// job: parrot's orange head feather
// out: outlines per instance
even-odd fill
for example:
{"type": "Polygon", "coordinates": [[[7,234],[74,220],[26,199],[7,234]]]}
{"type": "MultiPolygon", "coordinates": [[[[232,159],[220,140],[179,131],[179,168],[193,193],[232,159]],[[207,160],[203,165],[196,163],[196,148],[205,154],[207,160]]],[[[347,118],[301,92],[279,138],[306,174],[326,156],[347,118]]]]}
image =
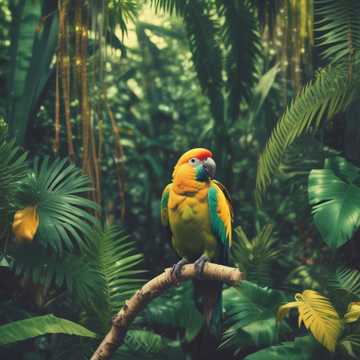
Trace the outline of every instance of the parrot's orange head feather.
{"type": "Polygon", "coordinates": [[[179,159],[177,163],[174,168],[173,175],[173,180],[178,180],[177,182],[181,181],[183,184],[187,181],[196,181],[202,182],[206,181],[211,177],[209,172],[206,171],[209,169],[215,171],[215,163],[212,159],[212,152],[207,149],[203,148],[194,148],[184,153],[179,159]],[[212,165],[212,169],[208,167],[212,165]]]}
{"type": "Polygon", "coordinates": [[[196,158],[200,160],[204,160],[213,156],[211,151],[205,148],[195,148],[190,150],[189,150],[182,155],[179,159],[175,167],[177,167],[181,165],[186,163],[193,158],[196,158]]]}

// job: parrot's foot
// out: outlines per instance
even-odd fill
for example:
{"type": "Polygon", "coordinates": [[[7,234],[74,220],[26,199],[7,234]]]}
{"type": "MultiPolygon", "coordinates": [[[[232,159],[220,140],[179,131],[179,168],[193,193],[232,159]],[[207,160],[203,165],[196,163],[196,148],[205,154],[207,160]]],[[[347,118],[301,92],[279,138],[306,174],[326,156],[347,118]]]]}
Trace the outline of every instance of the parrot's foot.
{"type": "Polygon", "coordinates": [[[202,277],[204,267],[205,263],[209,261],[209,258],[205,255],[203,254],[194,262],[195,270],[197,277],[200,278],[202,277]]]}
{"type": "Polygon", "coordinates": [[[171,272],[171,274],[174,280],[177,281],[181,274],[182,268],[184,265],[188,263],[188,261],[184,258],[183,258],[175,264],[173,266],[171,272]]]}

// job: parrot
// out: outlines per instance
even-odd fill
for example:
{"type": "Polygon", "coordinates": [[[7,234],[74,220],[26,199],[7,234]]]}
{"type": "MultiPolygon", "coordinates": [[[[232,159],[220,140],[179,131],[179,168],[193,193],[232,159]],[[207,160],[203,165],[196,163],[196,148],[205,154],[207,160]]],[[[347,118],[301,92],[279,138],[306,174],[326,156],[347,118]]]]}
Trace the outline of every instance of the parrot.
{"type": "Polygon", "coordinates": [[[204,148],[194,148],[184,153],[178,160],[173,170],[171,183],[166,186],[163,191],[160,204],[161,210],[160,215],[162,224],[170,229],[172,246],[181,259],[172,268],[171,274],[176,279],[180,276],[182,267],[187,263],[194,262],[197,279],[193,281],[194,287],[194,300],[199,310],[203,315],[208,338],[220,340],[222,328],[222,282],[201,280],[202,273],[206,262],[209,261],[224,265],[228,264],[228,255],[232,240],[232,227],[233,213],[230,196],[227,190],[219,181],[215,180],[216,165],[211,151],[204,148]]]}

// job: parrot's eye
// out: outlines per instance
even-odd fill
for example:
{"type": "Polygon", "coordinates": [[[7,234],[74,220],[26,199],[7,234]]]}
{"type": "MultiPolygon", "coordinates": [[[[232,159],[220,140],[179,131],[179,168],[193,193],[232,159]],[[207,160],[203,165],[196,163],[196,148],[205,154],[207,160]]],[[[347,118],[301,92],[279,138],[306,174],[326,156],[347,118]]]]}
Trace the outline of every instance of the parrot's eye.
{"type": "Polygon", "coordinates": [[[195,166],[199,164],[200,162],[200,160],[196,158],[191,158],[189,161],[189,163],[193,166],[195,166]]]}

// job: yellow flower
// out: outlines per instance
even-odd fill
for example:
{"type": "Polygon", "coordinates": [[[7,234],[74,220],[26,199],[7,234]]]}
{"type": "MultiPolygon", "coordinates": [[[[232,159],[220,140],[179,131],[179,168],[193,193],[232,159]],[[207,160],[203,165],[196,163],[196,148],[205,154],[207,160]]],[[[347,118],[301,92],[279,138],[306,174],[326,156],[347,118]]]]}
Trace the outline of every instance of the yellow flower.
{"type": "Polygon", "coordinates": [[[19,210],[15,213],[12,228],[13,231],[18,242],[19,241],[27,241],[31,242],[35,235],[38,228],[39,222],[39,218],[35,207],[26,207],[25,209],[19,210]]]}

